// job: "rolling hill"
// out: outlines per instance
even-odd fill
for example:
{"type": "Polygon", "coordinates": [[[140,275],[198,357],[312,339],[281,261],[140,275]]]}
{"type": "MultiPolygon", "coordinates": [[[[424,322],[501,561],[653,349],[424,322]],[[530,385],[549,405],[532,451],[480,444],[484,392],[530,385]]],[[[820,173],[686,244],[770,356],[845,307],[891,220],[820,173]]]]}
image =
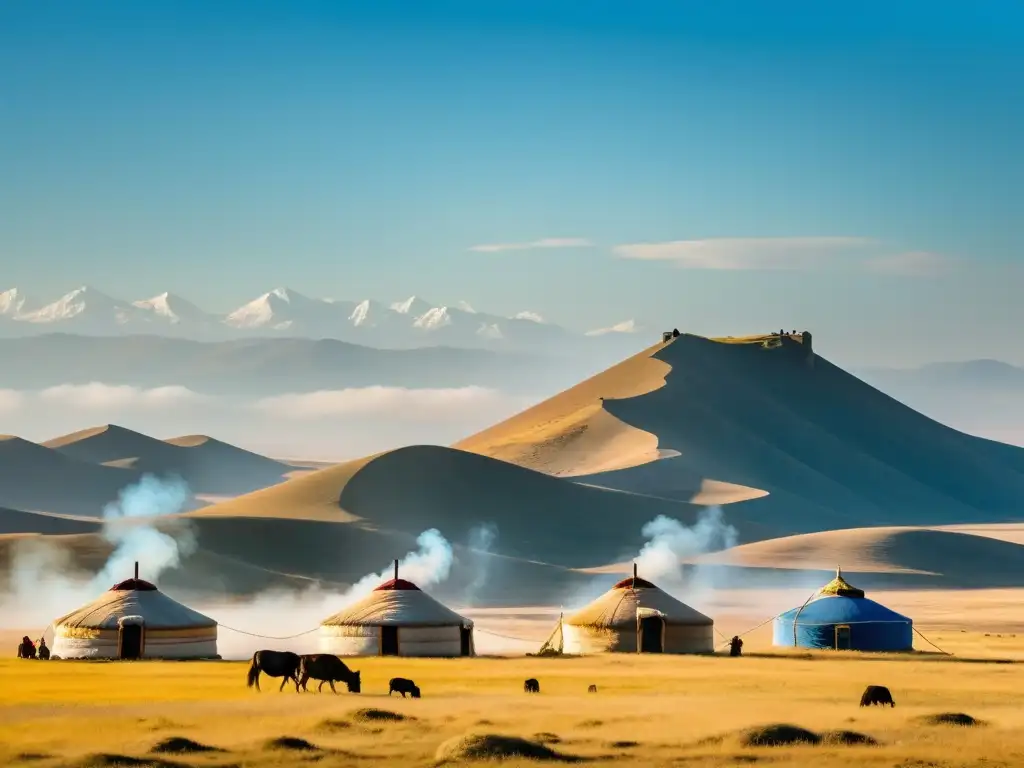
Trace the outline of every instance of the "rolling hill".
{"type": "Polygon", "coordinates": [[[70,457],[48,447],[12,436],[0,436],[0,505],[22,510],[32,510],[92,517],[99,517],[108,503],[116,500],[121,489],[139,480],[141,474],[135,470],[115,467],[99,466],[70,457]]]}
{"type": "Polygon", "coordinates": [[[139,473],[149,473],[161,476],[176,475],[185,480],[195,494],[235,495],[259,489],[282,481],[296,468],[202,435],[196,435],[160,440],[114,425],[104,425],[51,439],[42,444],[61,454],[83,462],[130,469],[139,473]]]}

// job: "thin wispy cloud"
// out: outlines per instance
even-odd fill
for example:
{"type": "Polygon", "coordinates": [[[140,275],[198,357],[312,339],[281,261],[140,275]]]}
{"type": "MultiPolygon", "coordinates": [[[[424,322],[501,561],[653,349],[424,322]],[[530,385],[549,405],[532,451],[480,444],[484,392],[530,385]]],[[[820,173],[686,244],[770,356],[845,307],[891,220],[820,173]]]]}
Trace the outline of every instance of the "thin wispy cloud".
{"type": "Polygon", "coordinates": [[[613,248],[613,253],[620,258],[645,261],[663,261],[685,269],[732,271],[775,270],[806,271],[829,269],[850,269],[892,275],[915,277],[935,276],[949,271],[955,265],[953,260],[936,252],[895,250],[890,245],[876,239],[863,237],[781,237],[777,238],[720,238],[623,244],[613,248]]]}
{"type": "Polygon", "coordinates": [[[869,238],[849,237],[785,237],[781,238],[722,238],[625,244],[614,247],[613,252],[620,258],[637,260],[670,262],[682,268],[712,270],[800,270],[816,268],[845,254],[870,248],[876,243],[869,238]]]}
{"type": "Polygon", "coordinates": [[[630,334],[639,332],[641,329],[633,318],[618,323],[609,327],[590,330],[585,333],[586,336],[601,336],[613,333],[617,333],[630,334]]]}
{"type": "Polygon", "coordinates": [[[486,253],[493,253],[509,251],[518,251],[540,249],[558,249],[592,247],[593,243],[585,238],[546,238],[527,242],[482,244],[471,246],[468,250],[473,252],[486,253]]]}

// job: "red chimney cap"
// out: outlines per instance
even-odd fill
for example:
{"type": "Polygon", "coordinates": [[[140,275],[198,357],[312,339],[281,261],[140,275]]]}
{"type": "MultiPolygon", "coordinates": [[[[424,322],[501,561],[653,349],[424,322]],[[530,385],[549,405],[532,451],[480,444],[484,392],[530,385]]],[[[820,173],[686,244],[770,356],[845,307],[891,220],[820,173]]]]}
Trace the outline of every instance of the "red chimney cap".
{"type": "Polygon", "coordinates": [[[391,579],[378,586],[374,591],[407,590],[412,590],[419,591],[419,588],[413,583],[404,579],[391,579]]]}
{"type": "Polygon", "coordinates": [[[118,583],[111,587],[111,591],[156,591],[157,587],[153,584],[147,581],[139,579],[131,578],[118,583]]]}
{"type": "Polygon", "coordinates": [[[651,588],[657,588],[654,584],[642,578],[636,577],[628,577],[628,578],[621,580],[614,585],[613,589],[628,588],[632,589],[651,588]]]}

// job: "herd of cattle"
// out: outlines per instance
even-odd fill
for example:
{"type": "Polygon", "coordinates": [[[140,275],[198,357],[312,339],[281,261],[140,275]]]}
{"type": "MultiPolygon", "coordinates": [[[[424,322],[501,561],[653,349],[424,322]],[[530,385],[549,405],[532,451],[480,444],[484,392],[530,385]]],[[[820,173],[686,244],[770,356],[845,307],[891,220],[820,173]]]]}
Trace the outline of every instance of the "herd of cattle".
{"type": "MultiPolygon", "coordinates": [[[[299,655],[291,652],[260,650],[254,654],[247,676],[247,685],[259,689],[259,674],[283,678],[279,692],[290,679],[294,684],[297,692],[306,691],[309,679],[319,680],[318,692],[322,691],[324,683],[328,683],[332,691],[336,693],[334,682],[345,682],[350,693],[361,693],[361,672],[352,670],[337,656],[328,654],[299,655]]],[[[859,706],[885,705],[896,706],[888,687],[869,684],[862,695],[859,706]]],[[[408,693],[412,698],[421,698],[420,688],[410,679],[396,677],[389,681],[389,695],[400,692],[404,699],[408,693]]],[[[524,693],[540,693],[540,683],[535,677],[524,681],[524,693]]],[[[597,693],[597,685],[591,684],[588,688],[588,693],[597,693]]]]}

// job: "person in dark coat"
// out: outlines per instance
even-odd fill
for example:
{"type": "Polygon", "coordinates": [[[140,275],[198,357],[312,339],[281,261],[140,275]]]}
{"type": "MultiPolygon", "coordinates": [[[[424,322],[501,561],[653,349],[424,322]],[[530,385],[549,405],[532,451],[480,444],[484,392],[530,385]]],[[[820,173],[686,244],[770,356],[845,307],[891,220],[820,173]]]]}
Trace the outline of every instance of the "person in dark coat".
{"type": "Polygon", "coordinates": [[[45,638],[40,638],[39,642],[38,651],[38,658],[41,660],[49,660],[50,656],[50,650],[45,642],[45,638]]]}
{"type": "Polygon", "coordinates": [[[741,654],[741,650],[743,645],[743,641],[738,636],[734,636],[730,642],[730,657],[739,657],[741,654]]]}

